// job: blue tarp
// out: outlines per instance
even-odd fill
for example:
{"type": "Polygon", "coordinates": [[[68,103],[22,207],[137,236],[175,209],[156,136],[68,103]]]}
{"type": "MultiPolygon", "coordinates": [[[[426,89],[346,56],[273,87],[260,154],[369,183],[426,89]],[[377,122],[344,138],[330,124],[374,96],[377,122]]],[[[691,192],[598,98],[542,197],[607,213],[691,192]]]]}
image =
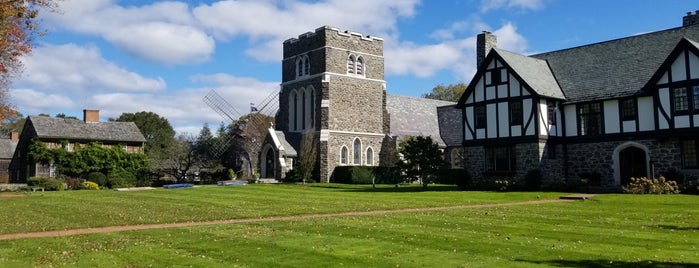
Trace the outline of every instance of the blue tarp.
{"type": "Polygon", "coordinates": [[[179,184],[168,184],[163,186],[163,188],[168,189],[185,188],[189,188],[195,186],[192,184],[186,183],[183,183],[179,184]]]}

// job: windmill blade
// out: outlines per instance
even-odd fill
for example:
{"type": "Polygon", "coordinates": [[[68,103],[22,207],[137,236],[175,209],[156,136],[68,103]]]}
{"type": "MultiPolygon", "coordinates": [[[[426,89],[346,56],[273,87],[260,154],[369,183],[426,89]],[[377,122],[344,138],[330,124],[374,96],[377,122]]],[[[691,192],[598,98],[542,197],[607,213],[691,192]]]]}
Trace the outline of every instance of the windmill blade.
{"type": "Polygon", "coordinates": [[[211,108],[223,117],[228,119],[230,124],[232,124],[237,120],[233,118],[239,118],[242,114],[238,111],[229,103],[214,90],[212,89],[204,96],[203,101],[211,108]]]}

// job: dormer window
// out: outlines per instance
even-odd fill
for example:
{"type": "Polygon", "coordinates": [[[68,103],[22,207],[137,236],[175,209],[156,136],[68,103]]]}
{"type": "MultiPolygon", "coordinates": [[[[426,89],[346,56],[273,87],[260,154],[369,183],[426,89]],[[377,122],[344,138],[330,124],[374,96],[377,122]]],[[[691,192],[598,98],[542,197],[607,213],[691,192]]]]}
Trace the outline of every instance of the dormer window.
{"type": "Polygon", "coordinates": [[[297,57],[296,64],[296,72],[297,78],[310,75],[310,61],[308,55],[304,55],[297,57]]]}
{"type": "Polygon", "coordinates": [[[351,53],[348,57],[347,62],[347,74],[361,76],[365,76],[365,62],[362,56],[356,56],[352,54],[351,53]]]}

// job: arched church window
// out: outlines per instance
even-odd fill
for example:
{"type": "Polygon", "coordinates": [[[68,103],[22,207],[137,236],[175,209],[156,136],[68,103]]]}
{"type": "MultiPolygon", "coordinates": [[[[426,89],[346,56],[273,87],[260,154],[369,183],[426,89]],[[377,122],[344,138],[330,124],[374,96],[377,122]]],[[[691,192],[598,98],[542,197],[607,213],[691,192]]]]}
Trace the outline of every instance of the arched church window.
{"type": "Polygon", "coordinates": [[[296,58],[296,72],[297,78],[300,77],[310,75],[310,61],[308,56],[307,55],[303,55],[296,58]]]}
{"type": "Polygon", "coordinates": [[[361,141],[358,139],[360,138],[355,138],[353,145],[353,164],[356,165],[360,165],[361,163],[361,141]]]}
{"type": "Polygon", "coordinates": [[[369,166],[373,166],[373,150],[370,146],[366,151],[366,165],[369,166]]]}
{"type": "Polygon", "coordinates": [[[349,55],[348,59],[347,60],[347,73],[350,74],[354,74],[355,72],[355,62],[356,60],[354,55],[349,55]]]}
{"type": "Polygon", "coordinates": [[[296,130],[297,128],[297,116],[296,118],[297,110],[297,104],[296,100],[297,98],[297,94],[295,90],[290,93],[289,98],[289,126],[290,130],[296,130]]]}
{"type": "Polygon", "coordinates": [[[359,56],[357,59],[355,66],[356,66],[356,72],[354,72],[358,75],[364,75],[364,62],[363,57],[359,56]]]}
{"type": "Polygon", "coordinates": [[[340,164],[345,165],[347,165],[348,161],[348,151],[347,147],[343,146],[341,149],[340,164]]]}

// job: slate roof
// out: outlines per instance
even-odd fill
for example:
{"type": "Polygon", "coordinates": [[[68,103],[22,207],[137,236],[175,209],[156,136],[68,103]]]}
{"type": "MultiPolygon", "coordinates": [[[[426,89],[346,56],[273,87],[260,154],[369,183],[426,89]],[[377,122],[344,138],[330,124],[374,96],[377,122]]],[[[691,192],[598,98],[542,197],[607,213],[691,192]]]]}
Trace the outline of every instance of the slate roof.
{"type": "Polygon", "coordinates": [[[438,142],[443,148],[446,144],[441,138],[437,112],[437,107],[452,105],[456,104],[452,102],[431,99],[410,97],[386,94],[386,108],[390,116],[390,135],[399,137],[408,136],[429,136],[438,142]]]}
{"type": "Polygon", "coordinates": [[[86,123],[82,120],[74,119],[55,118],[44,116],[29,116],[28,118],[35,130],[39,138],[58,139],[65,139],[87,141],[137,142],[145,142],[146,140],[134,122],[96,122],[86,123]]]}
{"type": "Polygon", "coordinates": [[[461,146],[463,141],[462,114],[463,110],[456,109],[455,105],[450,105],[448,106],[437,107],[438,120],[439,124],[439,132],[442,139],[446,146],[450,147],[455,146],[461,146]]]}
{"type": "Polygon", "coordinates": [[[15,150],[18,143],[17,141],[12,141],[11,139],[7,138],[1,138],[0,141],[0,159],[11,159],[13,156],[15,150]]]}
{"type": "Polygon", "coordinates": [[[286,156],[293,157],[299,156],[297,151],[300,147],[301,133],[297,133],[291,132],[285,134],[283,131],[275,131],[275,133],[284,150],[286,156]]]}
{"type": "Polygon", "coordinates": [[[546,60],[566,98],[566,102],[580,102],[601,99],[624,97],[643,93],[641,90],[666,59],[677,44],[684,38],[691,40],[699,40],[699,24],[675,28],[577,47],[529,56],[537,59],[546,60]]]}
{"type": "Polygon", "coordinates": [[[559,99],[565,99],[565,97],[546,61],[539,59],[518,54],[495,48],[494,49],[501,58],[523,79],[538,95],[548,97],[559,99]]]}

